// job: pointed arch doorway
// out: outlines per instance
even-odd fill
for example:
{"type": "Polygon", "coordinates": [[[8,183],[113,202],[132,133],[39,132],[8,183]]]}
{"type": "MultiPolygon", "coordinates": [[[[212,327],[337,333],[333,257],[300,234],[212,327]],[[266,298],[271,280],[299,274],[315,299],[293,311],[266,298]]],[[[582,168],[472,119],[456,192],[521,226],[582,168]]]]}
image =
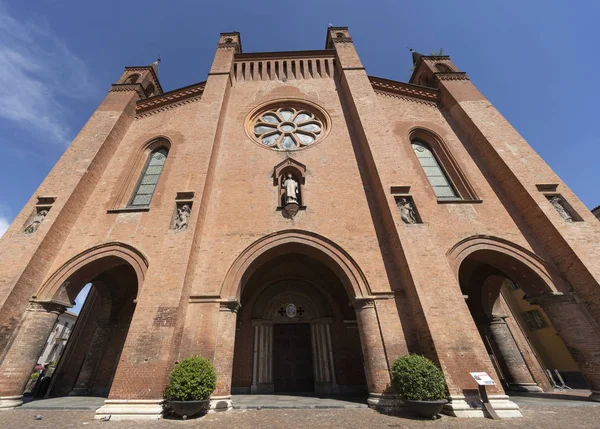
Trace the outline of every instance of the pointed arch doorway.
{"type": "Polygon", "coordinates": [[[238,315],[233,367],[232,393],[293,393],[345,394],[367,392],[361,346],[356,316],[349,297],[341,281],[333,271],[314,257],[298,253],[287,253],[272,258],[264,263],[249,276],[241,296],[241,308],[238,315]]]}

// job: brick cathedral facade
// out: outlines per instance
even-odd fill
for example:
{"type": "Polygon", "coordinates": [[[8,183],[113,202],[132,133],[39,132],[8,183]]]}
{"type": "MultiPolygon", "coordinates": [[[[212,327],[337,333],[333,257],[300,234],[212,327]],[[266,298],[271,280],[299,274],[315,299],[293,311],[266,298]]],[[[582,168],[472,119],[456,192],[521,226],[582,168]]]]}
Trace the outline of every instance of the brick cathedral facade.
{"type": "Polygon", "coordinates": [[[163,93],[155,65],[127,68],[0,241],[0,409],[20,406],[23,389],[58,315],[70,307],[80,290],[91,282],[91,291],[50,384],[47,396],[99,394],[108,397],[97,415],[118,418],[157,418],[169,370],[178,360],[197,354],[212,360],[218,376],[212,407],[231,407],[231,393],[310,392],[324,394],[366,394],[371,407],[387,407],[393,398],[389,367],[396,358],[411,352],[427,356],[443,369],[451,400],[445,411],[458,417],[483,415],[471,371],[487,371],[497,382],[487,393],[499,416],[519,416],[519,410],[506,393],[552,389],[546,370],[557,371],[570,384],[590,387],[593,399],[600,400],[600,223],[448,57],[413,54],[415,68],[409,84],[367,75],[347,28],[328,28],[325,50],[243,54],[239,33],[222,33],[206,81],[163,93]]]}

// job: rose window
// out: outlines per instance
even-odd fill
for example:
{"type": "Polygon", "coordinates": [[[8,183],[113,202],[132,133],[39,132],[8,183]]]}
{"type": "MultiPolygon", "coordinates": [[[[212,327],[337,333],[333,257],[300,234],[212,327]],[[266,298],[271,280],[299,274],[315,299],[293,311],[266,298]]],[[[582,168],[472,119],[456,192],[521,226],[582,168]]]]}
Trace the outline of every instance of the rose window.
{"type": "Polygon", "coordinates": [[[319,117],[310,111],[299,108],[285,107],[275,109],[270,109],[257,116],[253,123],[253,136],[263,145],[278,150],[293,150],[312,145],[324,135],[324,123],[319,117]]]}

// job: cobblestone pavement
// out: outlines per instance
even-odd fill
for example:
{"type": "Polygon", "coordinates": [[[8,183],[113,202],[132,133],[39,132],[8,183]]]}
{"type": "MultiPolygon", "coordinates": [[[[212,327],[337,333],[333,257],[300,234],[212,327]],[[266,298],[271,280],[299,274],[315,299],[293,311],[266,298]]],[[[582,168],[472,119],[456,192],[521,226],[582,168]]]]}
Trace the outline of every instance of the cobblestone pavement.
{"type": "Polygon", "coordinates": [[[64,429],[83,428],[87,429],[164,428],[180,429],[197,428],[218,429],[247,428],[257,429],[264,428],[300,428],[304,429],[353,428],[473,428],[499,428],[503,429],[516,428],[546,429],[553,428],[592,428],[596,429],[600,427],[600,406],[575,407],[575,406],[547,407],[537,406],[522,406],[523,418],[494,421],[487,419],[459,419],[445,416],[435,421],[412,419],[406,416],[391,416],[381,414],[369,409],[351,409],[303,410],[296,409],[276,410],[234,410],[222,413],[209,414],[204,417],[185,421],[177,420],[162,420],[142,422],[120,421],[101,422],[93,420],[94,411],[52,411],[16,410],[0,412],[0,429],[64,429]],[[36,414],[42,415],[42,421],[34,420],[36,414]]]}

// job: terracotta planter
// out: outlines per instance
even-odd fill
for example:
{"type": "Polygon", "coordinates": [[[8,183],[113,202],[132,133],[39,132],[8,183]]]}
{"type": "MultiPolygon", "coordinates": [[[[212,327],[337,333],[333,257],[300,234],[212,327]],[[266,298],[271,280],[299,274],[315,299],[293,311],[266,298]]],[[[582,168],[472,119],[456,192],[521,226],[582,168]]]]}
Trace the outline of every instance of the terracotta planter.
{"type": "Polygon", "coordinates": [[[176,414],[184,419],[197,416],[204,415],[209,409],[210,404],[210,400],[204,400],[200,401],[168,401],[171,407],[176,414]]]}
{"type": "Polygon", "coordinates": [[[445,398],[441,400],[433,401],[405,400],[408,405],[409,409],[413,415],[420,416],[418,417],[435,418],[440,413],[444,405],[448,402],[445,398]]]}

